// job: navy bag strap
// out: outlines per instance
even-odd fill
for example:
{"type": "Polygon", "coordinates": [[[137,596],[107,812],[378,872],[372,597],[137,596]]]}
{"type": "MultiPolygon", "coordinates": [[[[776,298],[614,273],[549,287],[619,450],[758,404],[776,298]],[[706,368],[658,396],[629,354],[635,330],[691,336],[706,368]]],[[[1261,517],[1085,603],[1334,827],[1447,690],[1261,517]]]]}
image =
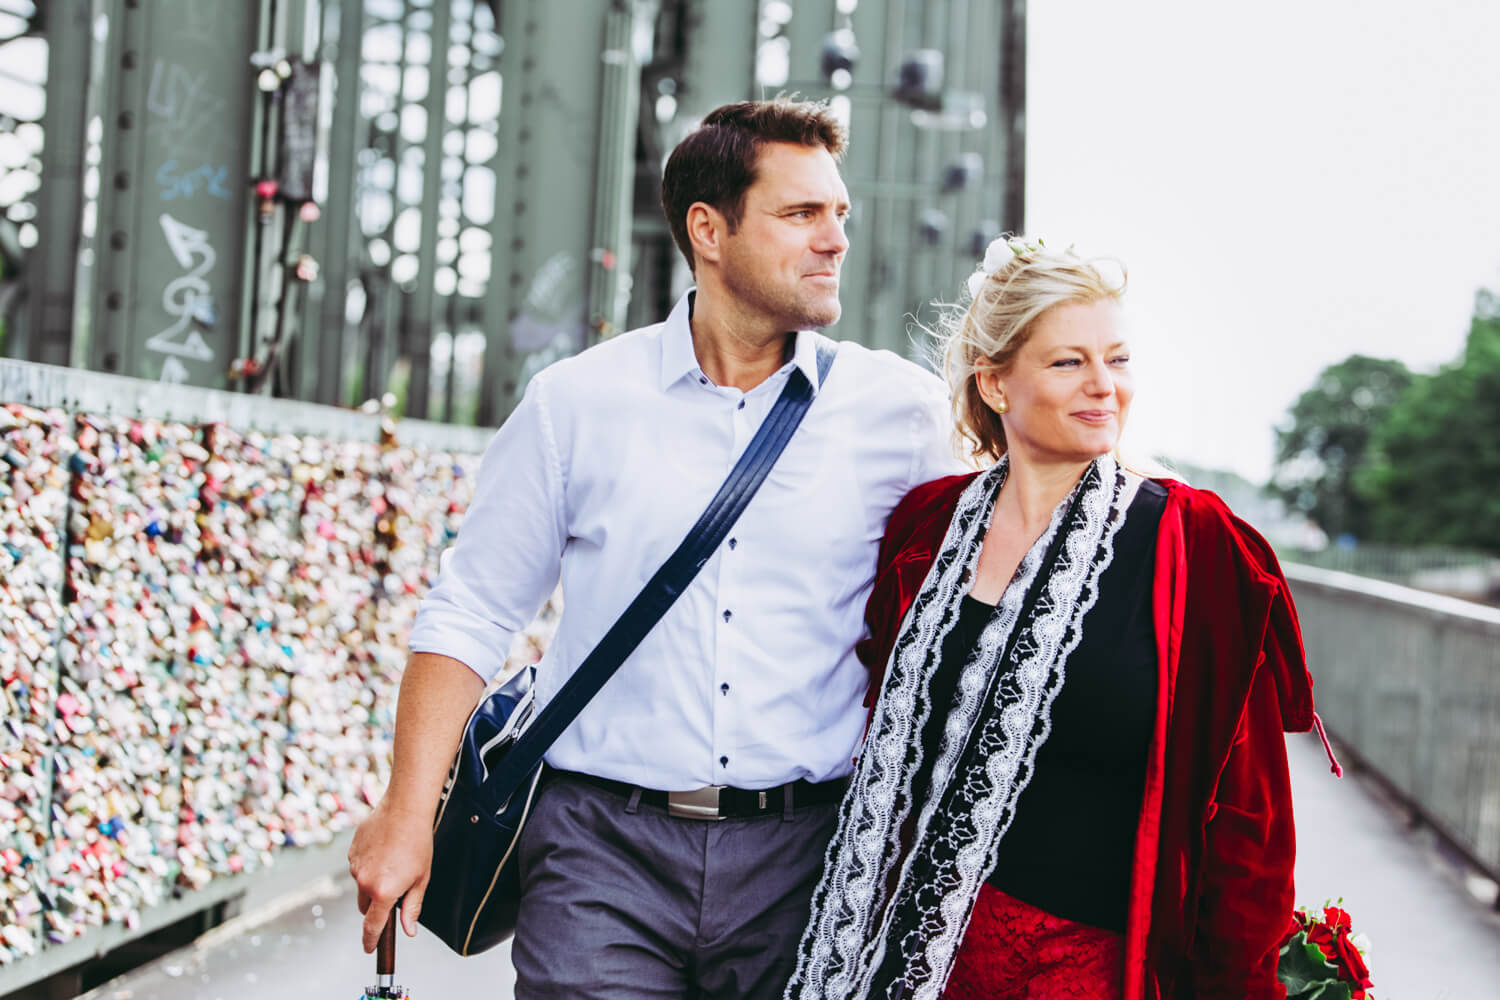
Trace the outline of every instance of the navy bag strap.
{"type": "MultiPolygon", "coordinates": [[[[549,703],[528,726],[485,783],[484,797],[497,813],[540,763],[545,753],[669,609],[716,550],[766,478],[802,420],[814,396],[803,370],[794,367],[782,392],[729,475],[691,530],[549,703]]],[[[820,387],[825,384],[837,352],[837,344],[820,336],[817,349],[817,367],[820,387]]]]}

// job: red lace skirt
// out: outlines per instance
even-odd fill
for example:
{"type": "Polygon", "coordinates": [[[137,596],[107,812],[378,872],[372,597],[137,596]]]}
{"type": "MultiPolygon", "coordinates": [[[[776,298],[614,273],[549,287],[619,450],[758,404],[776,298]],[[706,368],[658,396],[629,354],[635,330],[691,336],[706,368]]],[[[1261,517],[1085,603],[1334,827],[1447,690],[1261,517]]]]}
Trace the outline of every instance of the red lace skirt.
{"type": "Polygon", "coordinates": [[[1077,997],[1092,1000],[1120,1000],[1122,995],[1124,940],[1122,934],[1061,919],[986,885],[982,887],[943,997],[947,1000],[1060,1000],[1077,997]]]}

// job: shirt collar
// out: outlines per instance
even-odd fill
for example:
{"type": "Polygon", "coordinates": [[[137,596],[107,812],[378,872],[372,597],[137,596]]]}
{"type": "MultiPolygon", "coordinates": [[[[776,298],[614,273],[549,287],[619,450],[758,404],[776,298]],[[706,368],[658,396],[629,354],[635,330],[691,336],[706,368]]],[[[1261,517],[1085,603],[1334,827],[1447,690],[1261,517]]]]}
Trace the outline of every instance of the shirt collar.
{"type": "MultiPolygon", "coordinates": [[[[693,348],[690,322],[692,303],[696,289],[689,289],[678,301],[664,323],[661,340],[661,368],[660,387],[663,391],[687,375],[699,376],[701,369],[693,348]]],[[[805,330],[796,334],[791,364],[801,369],[816,395],[819,385],[817,365],[817,332],[805,330]]]]}

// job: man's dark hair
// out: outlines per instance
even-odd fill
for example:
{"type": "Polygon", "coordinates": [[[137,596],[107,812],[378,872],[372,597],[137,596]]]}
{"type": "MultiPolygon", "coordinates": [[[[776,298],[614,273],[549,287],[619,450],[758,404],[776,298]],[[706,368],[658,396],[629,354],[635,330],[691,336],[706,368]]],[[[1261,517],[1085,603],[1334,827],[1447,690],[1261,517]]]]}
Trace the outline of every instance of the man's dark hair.
{"type": "Polygon", "coordinates": [[[837,160],[841,158],[846,142],[845,128],[834,118],[825,103],[779,97],[772,100],[735,103],[719,107],[705,117],[701,126],[681,141],[669,157],[663,174],[661,200],[674,240],[691,268],[695,270],[694,256],[687,230],[686,215],[693,203],[703,202],[723,213],[733,232],[743,219],[744,194],[754,182],[760,149],[765,143],[780,142],[824,148],[837,160]]]}

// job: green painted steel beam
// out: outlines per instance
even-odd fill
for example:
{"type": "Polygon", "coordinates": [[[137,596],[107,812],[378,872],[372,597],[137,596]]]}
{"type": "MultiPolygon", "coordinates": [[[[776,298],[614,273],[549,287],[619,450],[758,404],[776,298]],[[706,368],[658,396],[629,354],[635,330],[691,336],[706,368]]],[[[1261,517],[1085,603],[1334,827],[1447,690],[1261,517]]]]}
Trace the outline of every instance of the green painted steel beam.
{"type": "Polygon", "coordinates": [[[620,200],[629,206],[634,172],[615,169],[620,148],[634,150],[634,120],[618,121],[638,97],[639,74],[608,77],[618,84],[611,92],[606,85],[606,53],[619,50],[607,44],[610,15],[627,10],[620,0],[578,0],[564,5],[547,0],[511,0],[501,5],[500,32],[506,42],[499,64],[504,85],[499,148],[494,161],[497,195],[493,225],[493,270],[485,307],[489,333],[481,392],[480,423],[498,422],[509,412],[529,375],[548,362],[581,351],[592,339],[590,310],[605,248],[596,244],[599,217],[615,218],[617,184],[620,200]],[[601,120],[609,92],[610,125],[613,130],[607,149],[601,147],[601,120]],[[611,164],[605,180],[610,196],[600,203],[601,160],[611,164]]]}
{"type": "Polygon", "coordinates": [[[429,416],[431,405],[431,357],[435,320],[435,284],[439,212],[443,183],[441,172],[444,137],[448,131],[447,110],[450,31],[452,23],[452,0],[433,0],[431,7],[432,22],[429,35],[430,55],[427,66],[427,93],[423,105],[425,113],[425,134],[422,146],[422,187],[420,240],[417,251],[418,269],[406,324],[402,331],[402,352],[411,364],[405,414],[420,418],[429,416]]]}
{"type": "Polygon", "coordinates": [[[331,47],[335,65],[335,88],[332,103],[329,139],[329,174],[327,195],[318,227],[321,238],[321,292],[316,330],[317,381],[312,399],[328,405],[342,402],[345,380],[347,288],[359,261],[353,245],[355,185],[352,181],[359,121],[360,69],[363,61],[360,42],[364,26],[363,0],[339,0],[335,11],[339,33],[333,45],[323,47],[326,55],[331,47]]]}
{"type": "Polygon", "coordinates": [[[614,0],[604,12],[604,47],[601,54],[600,91],[598,102],[598,133],[592,244],[588,251],[589,295],[588,324],[591,342],[621,331],[624,325],[629,288],[634,184],[634,157],[640,98],[640,71],[631,42],[636,20],[635,5],[628,0],[614,0]]]}
{"type": "Polygon", "coordinates": [[[677,81],[677,116],[663,146],[668,150],[710,111],[723,104],[751,99],[758,96],[755,81],[756,44],[758,39],[759,3],[745,2],[724,3],[719,0],[684,0],[684,55],[681,79],[677,81]]]}
{"type": "Polygon", "coordinates": [[[48,13],[48,64],[39,217],[43,220],[28,279],[31,314],[21,330],[27,341],[12,353],[47,364],[69,364],[72,353],[75,324],[75,291],[84,199],[83,187],[92,22],[92,0],[59,0],[48,13]]]}
{"type": "MultiPolygon", "coordinates": [[[[851,247],[842,282],[844,310],[839,335],[858,339],[873,347],[906,353],[907,340],[904,323],[893,318],[900,315],[900,306],[893,308],[896,286],[892,276],[906,256],[902,244],[897,241],[893,214],[898,210],[886,191],[896,183],[897,159],[907,116],[893,100],[851,98],[851,143],[845,171],[854,210],[850,228],[851,247]]],[[[892,67],[899,63],[904,32],[894,16],[894,2],[860,3],[852,13],[850,25],[861,53],[852,74],[851,90],[861,95],[883,93],[892,67]]]]}
{"type": "Polygon", "coordinates": [[[821,72],[821,52],[824,41],[836,25],[836,8],[834,0],[800,0],[792,5],[793,15],[786,25],[785,34],[789,42],[790,77],[788,89],[795,91],[805,98],[826,99],[834,94],[835,90],[821,72]]]}
{"type": "Polygon", "coordinates": [[[158,0],[152,4],[112,3],[106,61],[108,105],[105,116],[91,367],[171,382],[222,387],[238,345],[248,179],[245,139],[255,94],[249,58],[256,33],[251,5],[208,6],[193,0],[158,0]]]}

